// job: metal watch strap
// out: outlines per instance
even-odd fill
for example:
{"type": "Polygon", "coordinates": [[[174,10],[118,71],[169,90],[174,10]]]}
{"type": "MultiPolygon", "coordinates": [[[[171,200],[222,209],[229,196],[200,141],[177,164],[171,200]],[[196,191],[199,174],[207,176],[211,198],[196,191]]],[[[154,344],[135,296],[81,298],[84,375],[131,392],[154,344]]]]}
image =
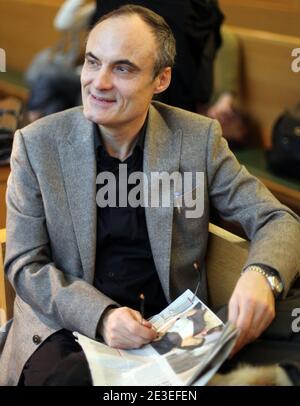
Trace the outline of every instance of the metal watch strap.
{"type": "Polygon", "coordinates": [[[269,285],[270,286],[276,300],[279,296],[280,296],[283,290],[283,287],[282,282],[280,277],[277,273],[270,270],[267,270],[258,265],[250,265],[244,269],[241,274],[242,274],[250,270],[255,271],[263,275],[266,279],[269,285]],[[277,281],[274,283],[271,282],[272,278],[277,281]]]}

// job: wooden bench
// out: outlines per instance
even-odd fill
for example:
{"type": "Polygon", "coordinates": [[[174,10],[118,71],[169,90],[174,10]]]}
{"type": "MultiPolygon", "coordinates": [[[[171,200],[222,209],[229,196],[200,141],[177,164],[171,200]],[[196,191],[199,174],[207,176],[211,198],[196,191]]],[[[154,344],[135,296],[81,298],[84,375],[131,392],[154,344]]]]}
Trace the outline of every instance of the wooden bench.
{"type": "Polygon", "coordinates": [[[4,228],[6,225],[6,204],[5,197],[7,185],[7,181],[10,171],[10,167],[11,166],[8,165],[0,167],[0,228],[4,228]]]}
{"type": "Polygon", "coordinates": [[[241,86],[242,90],[239,100],[241,107],[249,113],[257,122],[260,128],[262,144],[265,149],[271,147],[271,136],[274,123],[280,114],[287,108],[292,107],[299,103],[300,87],[300,75],[292,71],[291,66],[293,58],[291,56],[292,49],[299,47],[300,41],[300,37],[293,37],[233,26],[228,27],[235,33],[241,46],[242,56],[241,86]]]}
{"type": "Polygon", "coordinates": [[[2,325],[13,316],[13,306],[15,295],[15,293],[12,287],[6,277],[5,277],[3,265],[5,253],[5,249],[6,233],[5,229],[1,229],[0,232],[0,326],[2,325]]]}
{"type": "Polygon", "coordinates": [[[221,0],[220,5],[226,17],[226,23],[230,29],[237,37],[241,50],[241,86],[242,90],[239,101],[240,106],[255,119],[260,129],[260,135],[264,149],[271,146],[271,132],[274,122],[282,111],[299,103],[300,87],[300,73],[293,72],[291,66],[293,58],[291,54],[293,49],[300,47],[300,32],[299,28],[300,14],[300,2],[293,0],[244,0],[240,2],[233,0],[221,0]]]}
{"type": "MultiPolygon", "coordinates": [[[[259,134],[253,134],[253,145],[257,145],[258,138],[262,149],[267,149],[271,147],[272,139],[272,130],[274,123],[280,114],[287,108],[292,107],[300,102],[300,73],[293,72],[291,66],[293,58],[291,54],[293,49],[300,47],[300,32],[299,28],[300,14],[300,2],[293,0],[244,0],[239,2],[235,0],[220,0],[219,4],[226,17],[226,25],[236,36],[240,45],[241,53],[241,71],[240,84],[241,92],[238,101],[241,109],[249,113],[257,124],[259,134]]],[[[296,213],[300,214],[300,183],[281,176],[275,176],[268,170],[264,156],[264,150],[251,149],[235,152],[240,162],[248,168],[250,172],[259,178],[281,202],[292,208],[296,213]]]]}

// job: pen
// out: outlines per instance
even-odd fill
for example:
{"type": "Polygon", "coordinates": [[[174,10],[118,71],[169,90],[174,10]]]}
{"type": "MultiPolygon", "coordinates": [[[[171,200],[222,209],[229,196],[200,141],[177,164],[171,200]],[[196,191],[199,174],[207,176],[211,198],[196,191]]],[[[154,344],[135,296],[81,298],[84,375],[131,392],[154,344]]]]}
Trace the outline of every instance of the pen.
{"type": "Polygon", "coordinates": [[[180,201],[178,199],[180,196],[180,192],[176,192],[175,195],[175,199],[177,210],[180,215],[181,212],[180,201]]]}
{"type": "Polygon", "coordinates": [[[197,262],[194,262],[193,264],[194,268],[198,273],[198,280],[196,288],[194,292],[193,298],[192,299],[192,303],[194,300],[200,285],[200,273],[199,268],[197,262]]]}
{"type": "Polygon", "coordinates": [[[141,324],[144,318],[144,305],[145,297],[143,293],[142,292],[139,296],[140,300],[140,312],[142,317],[141,324]]]}

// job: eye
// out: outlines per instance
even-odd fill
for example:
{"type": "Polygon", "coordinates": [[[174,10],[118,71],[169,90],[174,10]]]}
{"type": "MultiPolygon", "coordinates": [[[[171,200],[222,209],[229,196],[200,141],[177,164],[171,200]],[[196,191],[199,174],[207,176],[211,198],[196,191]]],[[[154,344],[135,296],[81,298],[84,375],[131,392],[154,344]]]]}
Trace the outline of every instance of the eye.
{"type": "Polygon", "coordinates": [[[115,68],[116,71],[122,73],[128,73],[130,72],[130,68],[128,66],[124,65],[117,65],[115,68]]]}
{"type": "Polygon", "coordinates": [[[96,67],[98,66],[98,62],[94,59],[90,58],[86,58],[85,62],[87,66],[93,68],[91,67],[96,67]]]}

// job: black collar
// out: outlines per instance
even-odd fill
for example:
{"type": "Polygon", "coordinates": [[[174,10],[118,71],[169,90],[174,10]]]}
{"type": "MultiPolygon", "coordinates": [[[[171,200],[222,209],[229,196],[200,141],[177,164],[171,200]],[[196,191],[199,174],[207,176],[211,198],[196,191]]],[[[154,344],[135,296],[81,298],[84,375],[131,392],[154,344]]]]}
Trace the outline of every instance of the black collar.
{"type": "MultiPolygon", "coordinates": [[[[104,148],[101,131],[99,127],[96,123],[93,123],[94,141],[95,152],[96,151],[97,151],[99,147],[104,148]]],[[[148,119],[148,115],[138,135],[137,140],[135,147],[139,147],[143,152],[144,148],[145,140],[147,125],[148,119]]]]}

